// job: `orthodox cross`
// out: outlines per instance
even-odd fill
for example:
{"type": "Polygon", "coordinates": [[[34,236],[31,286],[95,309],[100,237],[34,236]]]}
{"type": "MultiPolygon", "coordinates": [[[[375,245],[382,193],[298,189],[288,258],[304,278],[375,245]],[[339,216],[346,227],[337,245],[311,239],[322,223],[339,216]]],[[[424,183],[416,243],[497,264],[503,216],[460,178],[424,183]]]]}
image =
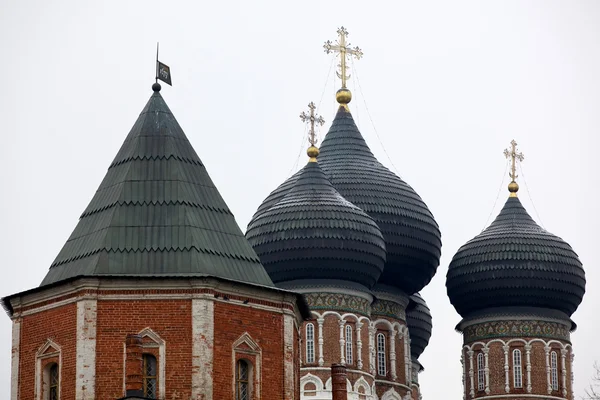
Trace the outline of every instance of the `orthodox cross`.
{"type": "Polygon", "coordinates": [[[317,141],[315,134],[315,123],[316,123],[322,126],[325,122],[322,116],[316,115],[315,112],[316,107],[313,102],[310,102],[308,106],[310,110],[308,114],[303,111],[300,115],[300,119],[304,122],[310,122],[309,141],[310,145],[314,147],[317,141]]]}
{"type": "Polygon", "coordinates": [[[337,31],[338,39],[335,45],[329,40],[325,42],[324,47],[326,53],[329,54],[333,52],[339,53],[340,57],[339,72],[336,72],[338,77],[342,80],[342,88],[346,89],[346,80],[351,77],[347,73],[347,66],[346,64],[348,56],[353,56],[358,60],[364,55],[360,47],[350,48],[350,43],[345,42],[349,32],[342,26],[337,31]]]}
{"type": "Polygon", "coordinates": [[[524,160],[524,156],[522,152],[517,152],[517,144],[515,140],[511,140],[511,149],[505,149],[504,154],[507,159],[511,159],[511,172],[508,174],[514,183],[517,177],[516,170],[516,161],[522,162],[524,160]]]}

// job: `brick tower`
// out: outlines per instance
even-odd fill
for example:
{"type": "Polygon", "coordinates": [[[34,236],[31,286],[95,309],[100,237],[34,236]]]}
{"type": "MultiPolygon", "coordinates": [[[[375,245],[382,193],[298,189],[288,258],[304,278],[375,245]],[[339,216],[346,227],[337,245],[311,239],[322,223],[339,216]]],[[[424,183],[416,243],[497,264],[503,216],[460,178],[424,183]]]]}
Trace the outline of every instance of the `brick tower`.
{"type": "Polygon", "coordinates": [[[3,302],[13,322],[11,400],[113,400],[130,394],[152,399],[218,400],[299,399],[299,329],[305,317],[311,317],[302,296],[275,287],[210,178],[204,166],[161,96],[159,84],[153,84],[153,93],[109,168],[105,178],[39,287],[4,298],[3,302]]]}
{"type": "Polygon", "coordinates": [[[518,186],[516,182],[515,161],[522,159],[513,140],[512,149],[505,152],[512,160],[512,181],[509,185],[510,195],[499,215],[487,229],[460,248],[450,263],[446,285],[451,302],[463,318],[457,327],[463,334],[464,341],[461,357],[463,368],[464,395],[466,399],[573,399],[572,374],[573,350],[569,333],[576,328],[570,318],[582,300],[585,290],[585,274],[577,255],[566,242],[538,226],[523,207],[517,196],[518,186]]]}
{"type": "Polygon", "coordinates": [[[246,235],[273,281],[279,287],[303,293],[311,309],[313,318],[302,327],[301,391],[303,399],[331,399],[331,364],[346,364],[348,380],[348,400],[388,400],[409,397],[412,390],[412,362],[406,312],[410,296],[423,288],[433,277],[439,262],[441,243],[439,228],[427,206],[411,187],[379,162],[372,153],[356,125],[348,107],[353,95],[345,86],[347,55],[363,55],[358,48],[350,49],[346,41],[347,31],[340,27],[337,44],[325,43],[326,50],[340,52],[342,86],[335,95],[340,107],[314,161],[280,185],[261,204],[250,222],[246,235]],[[317,170],[321,189],[317,190],[316,181],[308,184],[307,175],[317,170]]]}

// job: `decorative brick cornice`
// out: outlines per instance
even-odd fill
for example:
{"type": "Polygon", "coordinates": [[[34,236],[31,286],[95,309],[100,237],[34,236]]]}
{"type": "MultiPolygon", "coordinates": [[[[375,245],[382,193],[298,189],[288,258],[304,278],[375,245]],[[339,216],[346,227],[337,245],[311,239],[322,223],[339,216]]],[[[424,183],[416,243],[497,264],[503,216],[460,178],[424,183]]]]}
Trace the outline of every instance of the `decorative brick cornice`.
{"type": "Polygon", "coordinates": [[[517,338],[532,337],[544,338],[562,340],[570,342],[570,335],[569,326],[561,323],[543,320],[530,319],[524,320],[508,320],[490,321],[473,324],[463,328],[464,344],[471,343],[480,340],[484,340],[496,338],[508,338],[513,337],[517,338]]]}
{"type": "Polygon", "coordinates": [[[305,298],[311,310],[334,310],[357,313],[367,316],[370,316],[370,302],[366,299],[345,294],[335,293],[318,292],[314,293],[306,293],[305,298]]]}

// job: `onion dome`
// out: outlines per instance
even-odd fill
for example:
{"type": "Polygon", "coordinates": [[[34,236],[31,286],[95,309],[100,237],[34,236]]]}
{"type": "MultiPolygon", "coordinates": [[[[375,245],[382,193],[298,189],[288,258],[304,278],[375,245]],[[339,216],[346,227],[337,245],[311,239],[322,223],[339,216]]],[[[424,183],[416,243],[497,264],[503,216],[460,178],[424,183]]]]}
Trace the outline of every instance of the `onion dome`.
{"type": "Polygon", "coordinates": [[[333,187],[316,161],[318,150],[312,146],[309,150],[310,161],[299,173],[287,192],[276,204],[253,218],[248,227],[246,237],[253,247],[274,283],[306,280],[331,282],[338,281],[349,281],[371,289],[382,273],[386,257],[385,243],[379,227],[366,213],[341,196],[333,187]]]}
{"type": "Polygon", "coordinates": [[[410,298],[410,302],[407,308],[406,315],[406,322],[409,330],[411,355],[413,360],[417,360],[423,352],[427,346],[431,337],[432,331],[432,317],[429,309],[425,301],[418,292],[409,297],[410,298]]]}
{"type": "Polygon", "coordinates": [[[88,276],[198,277],[210,276],[267,286],[274,286],[256,254],[242,233],[233,215],[210,178],[206,169],[159,92],[161,84],[155,83],[152,88],[154,92],[132,128],[115,158],[109,167],[106,175],[68,240],[54,261],[41,285],[47,285],[77,277],[88,276]]]}
{"type": "Polygon", "coordinates": [[[459,249],[449,265],[446,284],[449,298],[457,311],[463,318],[477,314],[484,310],[500,307],[548,309],[557,310],[571,316],[582,300],[585,290],[585,274],[579,258],[568,243],[537,225],[524,208],[516,195],[519,186],[514,181],[508,186],[511,194],[500,213],[490,226],[459,249]]]}
{"type": "MultiPolygon", "coordinates": [[[[339,96],[349,90],[341,89],[337,97],[341,104],[330,129],[321,145],[321,151],[318,157],[319,163],[333,186],[343,197],[366,212],[379,226],[384,237],[387,251],[387,261],[379,282],[398,288],[409,294],[417,292],[430,282],[436,271],[441,253],[441,236],[439,228],[432,214],[421,198],[410,186],[380,163],[374,156],[357,127],[344,101],[348,101],[351,96],[339,96]]],[[[300,174],[296,174],[283,183],[265,199],[253,217],[253,221],[285,196],[298,178],[300,174]]]]}

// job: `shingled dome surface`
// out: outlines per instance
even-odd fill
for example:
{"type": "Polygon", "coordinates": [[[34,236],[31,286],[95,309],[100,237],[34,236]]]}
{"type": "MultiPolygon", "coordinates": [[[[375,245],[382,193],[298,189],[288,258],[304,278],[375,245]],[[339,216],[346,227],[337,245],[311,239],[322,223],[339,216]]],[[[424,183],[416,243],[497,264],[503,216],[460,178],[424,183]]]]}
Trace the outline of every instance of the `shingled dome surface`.
{"type": "MultiPolygon", "coordinates": [[[[334,187],[343,197],[364,211],[375,220],[384,236],[387,252],[387,261],[379,282],[399,288],[408,294],[417,292],[430,282],[436,271],[441,253],[441,236],[439,228],[427,206],[411,187],[381,164],[373,155],[357,127],[350,113],[345,107],[341,106],[320,148],[319,163],[334,187]]],[[[280,200],[290,189],[300,174],[296,174],[283,183],[266,198],[256,212],[253,219],[257,218],[280,200]]]]}
{"type": "Polygon", "coordinates": [[[248,227],[246,236],[259,256],[274,283],[306,280],[351,281],[370,289],[376,283],[383,269],[386,255],[383,237],[380,230],[371,217],[340,195],[333,187],[317,163],[309,162],[300,172],[288,192],[275,205],[252,220],[248,227]]]}
{"type": "Polygon", "coordinates": [[[461,316],[466,317],[475,312],[496,307],[536,307],[561,311],[571,316],[582,300],[585,290],[585,274],[580,260],[569,244],[538,226],[526,211],[517,197],[510,197],[494,222],[480,234],[460,248],[450,263],[446,284],[449,297],[456,310],[461,316]]]}
{"type": "Polygon", "coordinates": [[[41,286],[79,276],[171,276],[182,277],[213,276],[256,284],[272,286],[272,283],[254,251],[243,235],[230,211],[209,176],[204,166],[157,89],[153,94],[131,130],[90,203],[81,216],[77,226],[51,266],[41,286]]]}
{"type": "Polygon", "coordinates": [[[406,322],[409,330],[410,340],[411,355],[414,360],[418,359],[427,346],[432,334],[432,317],[429,309],[425,301],[418,292],[409,297],[410,301],[406,313],[406,322]]]}

